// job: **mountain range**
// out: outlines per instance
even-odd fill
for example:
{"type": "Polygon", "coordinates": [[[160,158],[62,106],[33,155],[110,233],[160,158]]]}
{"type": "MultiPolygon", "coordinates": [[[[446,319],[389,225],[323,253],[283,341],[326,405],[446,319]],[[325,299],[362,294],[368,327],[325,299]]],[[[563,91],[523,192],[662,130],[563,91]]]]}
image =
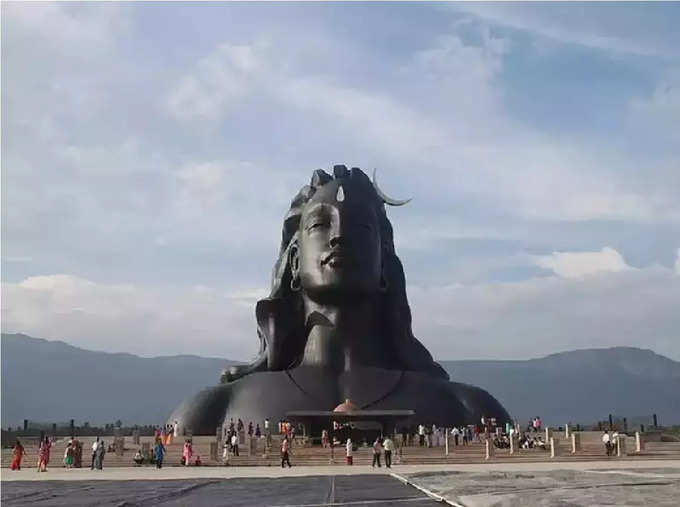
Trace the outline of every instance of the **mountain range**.
{"type": "MultiPolygon", "coordinates": [[[[135,424],[160,424],[180,401],[207,386],[217,384],[221,369],[238,361],[187,355],[146,358],[124,353],[109,353],[84,350],[60,341],[50,341],[19,334],[2,334],[1,345],[2,387],[2,426],[17,426],[25,419],[41,422],[65,422],[73,418],[78,423],[102,424],[119,420],[135,424]]],[[[538,414],[546,424],[562,425],[568,422],[589,424],[607,418],[609,414],[626,418],[632,423],[642,416],[658,415],[660,424],[680,424],[680,363],[648,350],[628,347],[615,347],[604,349],[588,349],[557,353],[542,358],[525,360],[439,360],[453,380],[480,386],[495,396],[513,416],[523,422],[538,414]]]]}

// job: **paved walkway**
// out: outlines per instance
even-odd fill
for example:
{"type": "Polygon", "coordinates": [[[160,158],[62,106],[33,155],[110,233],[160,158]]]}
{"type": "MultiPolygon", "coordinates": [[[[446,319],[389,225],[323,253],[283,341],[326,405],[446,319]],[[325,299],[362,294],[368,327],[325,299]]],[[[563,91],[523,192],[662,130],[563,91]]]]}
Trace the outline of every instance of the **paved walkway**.
{"type": "Polygon", "coordinates": [[[577,462],[491,463],[476,464],[410,465],[396,465],[389,469],[383,467],[374,469],[369,466],[333,466],[295,467],[282,469],[278,467],[166,467],[160,470],[150,467],[132,467],[106,468],[101,471],[86,469],[65,469],[61,467],[50,468],[48,472],[38,473],[33,467],[24,468],[20,471],[1,470],[1,478],[2,482],[19,481],[80,481],[105,480],[109,481],[138,480],[216,479],[235,478],[268,478],[287,477],[360,475],[364,474],[385,475],[393,472],[402,475],[414,474],[426,472],[485,472],[489,471],[512,472],[568,470],[613,470],[659,468],[680,470],[680,460],[612,460],[577,462]]]}

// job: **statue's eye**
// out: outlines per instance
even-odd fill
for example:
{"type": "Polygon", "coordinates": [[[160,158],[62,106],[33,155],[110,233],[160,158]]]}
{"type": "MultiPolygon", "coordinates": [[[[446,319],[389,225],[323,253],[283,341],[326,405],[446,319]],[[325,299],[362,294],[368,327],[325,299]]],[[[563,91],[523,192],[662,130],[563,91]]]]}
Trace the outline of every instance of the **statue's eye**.
{"type": "Polygon", "coordinates": [[[319,220],[311,223],[307,228],[308,231],[317,230],[321,228],[323,228],[327,226],[327,222],[319,220]]]}

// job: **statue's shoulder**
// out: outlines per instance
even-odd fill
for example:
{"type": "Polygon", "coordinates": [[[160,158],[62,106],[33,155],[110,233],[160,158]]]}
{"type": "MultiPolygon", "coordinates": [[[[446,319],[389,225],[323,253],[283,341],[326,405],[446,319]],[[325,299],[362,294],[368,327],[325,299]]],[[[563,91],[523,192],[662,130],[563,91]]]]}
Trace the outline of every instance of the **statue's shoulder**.
{"type": "Polygon", "coordinates": [[[176,420],[181,427],[188,429],[195,435],[213,435],[218,427],[231,418],[240,418],[245,421],[260,421],[267,417],[271,420],[283,417],[291,404],[295,402],[299,391],[286,375],[284,370],[274,372],[254,372],[232,381],[209,387],[186,399],[177,407],[168,419],[168,423],[173,424],[176,420]]]}
{"type": "Polygon", "coordinates": [[[417,412],[432,414],[433,421],[443,425],[452,423],[459,424],[470,424],[477,423],[482,415],[495,418],[500,421],[509,420],[509,415],[498,401],[484,389],[468,384],[453,382],[443,378],[439,378],[419,372],[405,372],[404,378],[396,397],[402,401],[403,408],[413,408],[417,412]],[[440,417],[433,416],[440,413],[440,417]]]}
{"type": "Polygon", "coordinates": [[[222,424],[226,408],[227,408],[233,387],[228,383],[218,385],[206,388],[184,400],[173,412],[168,419],[168,423],[173,424],[176,422],[183,428],[189,430],[195,434],[214,434],[217,427],[222,424]]]}
{"type": "Polygon", "coordinates": [[[498,400],[482,388],[468,384],[456,382],[448,382],[450,388],[455,394],[457,398],[464,406],[475,422],[479,420],[482,416],[490,417],[494,417],[499,421],[511,421],[510,416],[498,400]]]}

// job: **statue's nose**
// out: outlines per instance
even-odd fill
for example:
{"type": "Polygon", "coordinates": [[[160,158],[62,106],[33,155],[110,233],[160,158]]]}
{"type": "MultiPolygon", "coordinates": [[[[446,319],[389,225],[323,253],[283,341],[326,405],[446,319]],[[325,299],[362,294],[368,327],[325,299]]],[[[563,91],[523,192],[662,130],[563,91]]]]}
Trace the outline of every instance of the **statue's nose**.
{"type": "Polygon", "coordinates": [[[333,248],[345,245],[346,240],[345,227],[345,221],[344,217],[339,213],[332,222],[330,234],[330,238],[329,243],[332,249],[333,248]]]}

